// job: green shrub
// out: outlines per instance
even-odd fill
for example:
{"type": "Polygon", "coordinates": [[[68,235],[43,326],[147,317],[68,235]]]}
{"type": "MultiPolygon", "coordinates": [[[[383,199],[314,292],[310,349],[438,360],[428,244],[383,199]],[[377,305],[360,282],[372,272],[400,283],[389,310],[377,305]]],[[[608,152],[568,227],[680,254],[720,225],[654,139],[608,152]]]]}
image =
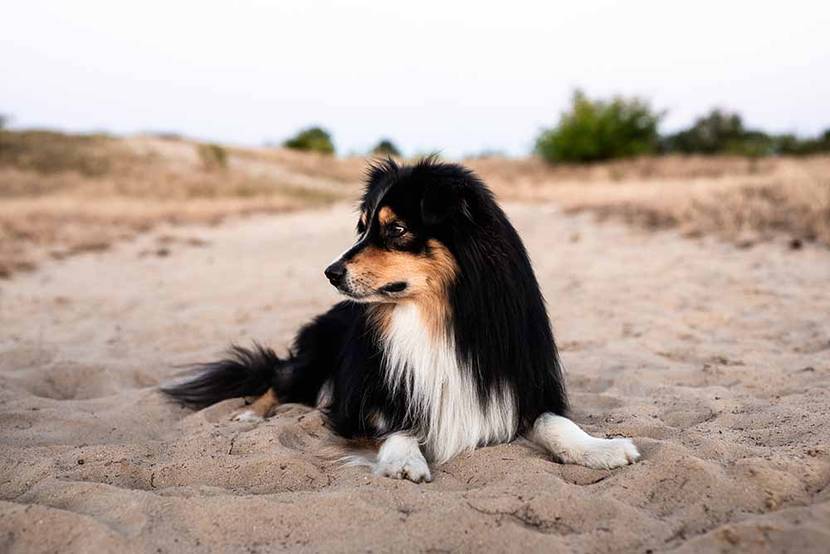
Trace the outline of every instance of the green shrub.
{"type": "Polygon", "coordinates": [[[219,145],[215,144],[197,144],[197,153],[205,170],[211,171],[225,169],[227,166],[227,153],[226,149],[219,145]]]}
{"type": "Polygon", "coordinates": [[[318,127],[311,127],[300,131],[296,136],[284,141],[283,146],[287,148],[299,150],[316,152],[326,154],[333,154],[335,150],[330,134],[322,128],[318,127]]]}
{"type": "Polygon", "coordinates": [[[830,152],[830,128],[815,138],[809,138],[803,139],[790,134],[782,135],[773,137],[775,153],[789,155],[806,155],[830,152]]]}
{"type": "Polygon", "coordinates": [[[816,151],[825,153],[830,152],[830,128],[827,128],[816,140],[816,151]]]}
{"type": "Polygon", "coordinates": [[[830,151],[830,131],[816,138],[801,138],[791,134],[771,135],[762,131],[746,129],[740,114],[714,109],[707,114],[697,119],[691,127],[666,137],[662,141],[661,150],[666,153],[703,154],[708,155],[727,154],[757,157],[772,155],[805,155],[830,151]]]}
{"type": "Polygon", "coordinates": [[[378,143],[372,150],[371,154],[378,156],[392,156],[397,157],[401,156],[401,152],[397,147],[391,140],[387,139],[381,139],[378,143]]]}
{"type": "Polygon", "coordinates": [[[535,152],[548,162],[590,162],[648,154],[656,151],[659,143],[657,126],[663,114],[654,111],[646,100],[616,96],[609,101],[603,100],[592,100],[580,91],[575,91],[570,109],[562,114],[556,127],[542,131],[536,141],[535,152]]]}
{"type": "MultiPolygon", "coordinates": [[[[714,109],[707,114],[697,119],[691,127],[666,137],[663,142],[663,150],[667,152],[674,152],[692,154],[707,154],[730,153],[738,154],[744,148],[742,144],[748,137],[748,132],[744,127],[740,114],[714,109]]],[[[757,143],[759,138],[756,136],[753,140],[757,143]]]]}

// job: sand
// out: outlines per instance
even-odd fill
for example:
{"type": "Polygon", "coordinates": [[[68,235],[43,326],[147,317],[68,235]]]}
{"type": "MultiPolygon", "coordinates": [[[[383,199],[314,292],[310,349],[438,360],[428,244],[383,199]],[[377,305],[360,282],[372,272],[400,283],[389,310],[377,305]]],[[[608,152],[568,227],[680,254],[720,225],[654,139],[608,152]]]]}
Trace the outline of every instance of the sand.
{"type": "Polygon", "coordinates": [[[339,299],[322,277],[322,267],[350,242],[354,218],[348,207],[232,221],[218,227],[165,227],[109,250],[52,262],[0,284],[0,552],[241,552],[298,551],[827,552],[830,538],[830,251],[809,245],[795,251],[778,241],[742,249],[710,239],[685,239],[671,232],[648,233],[584,216],[564,216],[552,206],[511,205],[509,211],[526,242],[545,293],[567,369],[575,420],[596,435],[633,437],[643,454],[643,462],[610,472],[554,463],[524,441],[483,449],[433,469],[434,482],[420,485],[371,476],[362,468],[341,467],[322,455],[329,437],[316,410],[294,405],[281,405],[275,417],[260,425],[229,420],[244,402],[234,399],[195,413],[167,402],[154,387],[182,371],[174,365],[213,359],[229,342],[255,339],[283,349],[300,323],[339,299]]]}

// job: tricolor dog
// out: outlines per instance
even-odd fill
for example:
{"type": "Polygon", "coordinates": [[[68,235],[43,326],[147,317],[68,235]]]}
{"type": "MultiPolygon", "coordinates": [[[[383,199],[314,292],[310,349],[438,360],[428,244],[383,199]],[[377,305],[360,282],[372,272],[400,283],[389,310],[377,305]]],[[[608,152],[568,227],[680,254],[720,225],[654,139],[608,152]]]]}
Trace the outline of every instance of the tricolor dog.
{"type": "Polygon", "coordinates": [[[258,420],[266,417],[277,403],[295,402],[320,407],[331,430],[345,439],[370,439],[380,444],[376,457],[370,461],[376,474],[418,482],[431,480],[430,464],[441,464],[478,446],[509,442],[522,435],[547,450],[556,461],[610,469],[635,462],[640,454],[629,438],[593,438],[566,417],[568,406],[560,362],[544,301],[522,241],[484,182],[462,166],[427,159],[410,166],[387,161],[370,166],[360,207],[356,242],[324,271],[329,281],[347,298],[301,328],[285,360],[266,347],[232,348],[229,358],[201,366],[191,379],[162,389],[168,396],[197,409],[228,398],[247,396],[260,397],[238,418],[258,420]]]}

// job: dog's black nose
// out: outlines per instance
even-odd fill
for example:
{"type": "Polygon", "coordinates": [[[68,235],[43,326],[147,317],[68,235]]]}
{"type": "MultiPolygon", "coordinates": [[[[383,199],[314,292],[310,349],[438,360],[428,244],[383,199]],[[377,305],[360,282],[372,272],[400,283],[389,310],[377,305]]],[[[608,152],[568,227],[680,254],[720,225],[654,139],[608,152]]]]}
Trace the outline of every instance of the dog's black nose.
{"type": "Polygon", "coordinates": [[[346,274],[346,268],[344,264],[340,261],[336,261],[326,268],[324,272],[326,276],[332,284],[337,285],[342,281],[346,274]]]}

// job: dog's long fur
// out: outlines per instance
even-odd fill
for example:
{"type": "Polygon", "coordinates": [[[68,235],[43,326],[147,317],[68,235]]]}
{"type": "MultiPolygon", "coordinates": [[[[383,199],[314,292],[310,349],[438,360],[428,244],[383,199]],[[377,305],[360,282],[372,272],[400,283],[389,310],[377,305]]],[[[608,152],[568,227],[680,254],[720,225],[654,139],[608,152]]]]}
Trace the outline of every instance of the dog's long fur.
{"type": "MultiPolygon", "coordinates": [[[[345,438],[387,439],[378,458],[392,460],[392,476],[430,479],[413,453],[422,445],[429,459],[439,464],[480,445],[507,442],[522,433],[543,443],[568,437],[569,445],[543,444],[561,459],[578,463],[585,457],[566,448],[578,443],[584,450],[590,443],[567,425],[579,428],[564,418],[568,407],[559,358],[541,293],[524,246],[515,230],[482,181],[466,168],[428,158],[412,166],[400,166],[390,160],[370,166],[361,204],[357,243],[326,270],[327,277],[349,298],[300,329],[287,359],[280,359],[269,348],[233,349],[230,358],[201,366],[194,379],[162,389],[170,396],[197,409],[230,397],[261,395],[270,389],[280,401],[316,405],[321,396],[327,397],[321,406],[331,430],[345,438]]],[[[634,461],[637,455],[632,445],[614,459],[598,464],[604,468],[634,461]]]]}

